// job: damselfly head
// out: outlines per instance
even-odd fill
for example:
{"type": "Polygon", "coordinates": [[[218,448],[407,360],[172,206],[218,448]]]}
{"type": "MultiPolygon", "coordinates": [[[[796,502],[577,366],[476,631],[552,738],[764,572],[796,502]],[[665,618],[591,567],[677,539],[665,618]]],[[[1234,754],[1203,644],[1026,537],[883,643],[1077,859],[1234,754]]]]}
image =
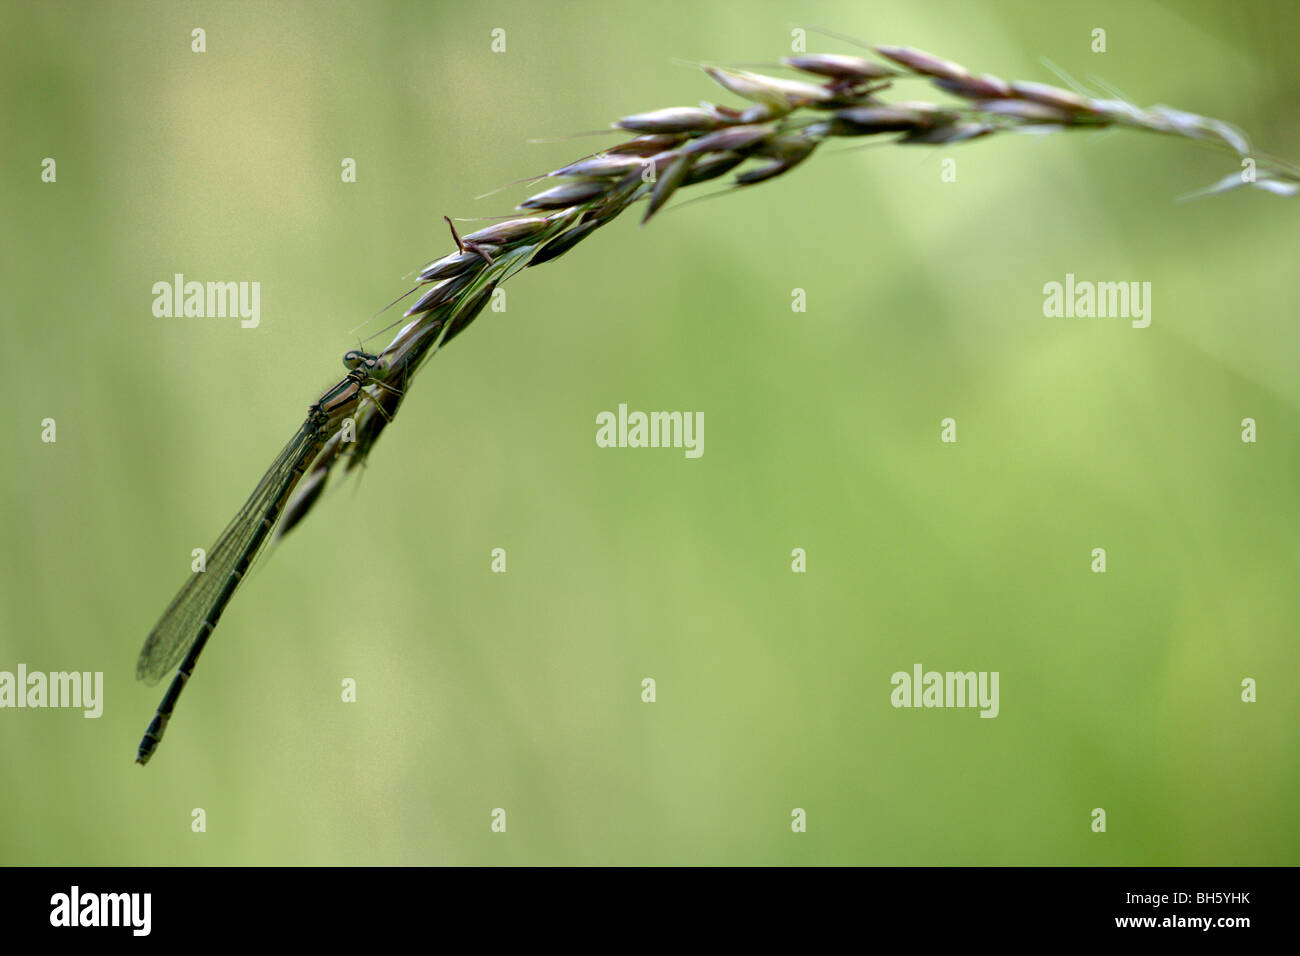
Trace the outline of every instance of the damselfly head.
{"type": "Polygon", "coordinates": [[[343,364],[350,370],[355,370],[364,367],[368,369],[374,369],[377,363],[377,356],[360,350],[349,350],[343,357],[343,364]]]}

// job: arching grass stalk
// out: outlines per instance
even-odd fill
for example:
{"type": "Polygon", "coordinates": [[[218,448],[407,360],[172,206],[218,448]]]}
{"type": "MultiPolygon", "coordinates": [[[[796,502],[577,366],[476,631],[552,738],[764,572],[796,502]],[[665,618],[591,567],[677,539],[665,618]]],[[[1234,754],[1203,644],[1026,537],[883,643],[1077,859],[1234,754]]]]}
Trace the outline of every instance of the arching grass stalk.
{"type": "Polygon", "coordinates": [[[1051,133],[1075,130],[1130,129],[1193,140],[1255,163],[1253,170],[1232,172],[1201,195],[1249,185],[1284,196],[1300,192],[1300,168],[1264,155],[1253,155],[1245,136],[1229,123],[1164,106],[1141,108],[1117,98],[1099,98],[1041,83],[1004,81],[914,49],[879,46],[880,62],[853,56],[809,54],[784,58],[784,65],[812,79],[792,79],[708,66],[702,68],[713,80],[749,104],[736,107],[714,104],[664,109],[623,117],[612,128],[636,134],[630,139],[545,174],[559,183],[525,200],[517,209],[532,214],[500,222],[457,240],[457,249],[422,269],[416,291],[429,287],[405,314],[410,320],[379,357],[379,369],[389,383],[401,383],[401,392],[386,391],[359,412],[356,442],[331,441],[316,461],[287,512],[280,534],[292,528],[317,500],[331,470],[342,461],[347,471],[362,463],[399,408],[406,387],[425,360],[477,318],[497,286],[519,270],[555,260],[636,203],[646,200],[643,222],[649,220],[677,191],[734,173],[734,187],[743,188],[780,176],[806,161],[820,145],[832,139],[878,137],[903,146],[945,146],[1003,133],[1051,133]],[[950,98],[942,103],[884,98],[902,79],[921,79],[950,98]]]}

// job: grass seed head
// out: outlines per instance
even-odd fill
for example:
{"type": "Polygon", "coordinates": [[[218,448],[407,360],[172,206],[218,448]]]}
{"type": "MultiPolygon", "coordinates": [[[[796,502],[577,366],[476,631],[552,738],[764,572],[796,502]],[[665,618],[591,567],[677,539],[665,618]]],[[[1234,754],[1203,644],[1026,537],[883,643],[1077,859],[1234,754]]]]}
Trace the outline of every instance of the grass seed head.
{"type": "MultiPolygon", "coordinates": [[[[783,64],[827,81],[824,85],[708,66],[706,74],[749,104],[669,108],[624,117],[613,126],[637,135],[547,174],[570,180],[525,200],[520,208],[557,209],[553,214],[499,221],[463,238],[458,249],[427,265],[419,274],[421,283],[435,282],[405,315],[412,318],[378,358],[385,380],[407,384],[440,338],[443,345],[460,334],[483,310],[498,285],[521,268],[553,262],[644,198],[646,221],[682,189],[720,177],[756,157],[766,161],[735,176],[736,186],[750,186],[779,176],[807,160],[821,143],[837,138],[897,132],[898,145],[942,147],[1004,132],[1070,131],[1109,125],[1201,141],[1244,156],[1250,149],[1243,134],[1227,123],[1159,105],[1145,109],[1118,99],[1092,100],[1044,83],[1008,82],[989,74],[975,76],[959,65],[913,48],[882,46],[875,51],[897,66],[886,66],[853,56],[806,54],[784,58],[783,64]],[[891,102],[881,98],[891,80],[908,75],[926,77],[935,87],[963,102],[948,107],[928,102],[891,102]]],[[[400,405],[401,395],[371,388],[378,400],[359,404],[357,442],[346,449],[332,438],[309,471],[288,511],[286,528],[296,525],[319,497],[330,467],[342,460],[350,470],[361,463],[400,405]]],[[[1300,167],[1260,156],[1255,186],[1282,196],[1300,193],[1300,167]]],[[[1244,182],[1235,171],[1205,192],[1223,192],[1244,182]]]]}

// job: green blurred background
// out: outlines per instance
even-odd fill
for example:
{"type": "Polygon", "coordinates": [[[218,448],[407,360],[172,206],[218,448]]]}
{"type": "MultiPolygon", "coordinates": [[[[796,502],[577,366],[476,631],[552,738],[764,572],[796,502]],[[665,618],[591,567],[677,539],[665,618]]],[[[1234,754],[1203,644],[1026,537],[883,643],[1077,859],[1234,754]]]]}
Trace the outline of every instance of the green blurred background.
{"type": "MultiPolygon", "coordinates": [[[[0,864],[1297,864],[1300,390],[1295,245],[1300,203],[1248,190],[1186,204],[1175,199],[1237,168],[1232,158],[1142,134],[1012,137],[938,150],[828,148],[792,174],[747,192],[669,212],[643,230],[629,214],[560,261],[510,282],[505,313],[491,313],[427,367],[362,478],[339,486],[251,577],[227,612],[152,764],[131,761],[162,690],[132,679],[140,643],[188,572],[191,548],[208,547],[354,346],[357,327],[450,245],[440,216],[499,216],[527,194],[522,186],[478,202],[475,195],[562,164],[611,139],[529,143],[600,127],[620,115],[722,95],[691,62],[769,63],[788,52],[794,23],[920,48],[1005,77],[1055,82],[1041,60],[1108,82],[1141,104],[1165,103],[1239,123],[1268,151],[1300,159],[1295,4],[1034,3],[252,4],[5,4],[0,60],[6,418],[0,669],[104,671],[105,716],[87,721],[76,711],[0,710],[0,864]],[[594,416],[618,406],[705,412],[705,456],[596,448],[594,416]],[[1043,318],[1041,286],[1066,275],[1153,283],[1153,324],[1043,318]],[[931,670],[999,670],[1002,714],[891,708],[889,675],[919,662],[931,670]],[[154,318],[151,286],[180,272],[195,280],[260,281],[262,321],[154,318]],[[939,420],[952,416],[959,443],[940,444],[939,420]],[[1090,573],[1092,548],[1107,548],[1109,572],[1090,573]],[[508,549],[508,573],[489,573],[494,547],[508,549]],[[1242,418],[1258,420],[1258,444],[1240,442],[1242,418]],[[1259,702],[1240,702],[1242,678],[1259,681],[1259,702]],[[342,158],[357,159],[358,183],[340,183],[342,158]],[[1090,832],[1092,807],[1108,811],[1108,833],[1090,832]],[[1107,29],[1108,53],[1090,52],[1092,28],[1107,29]],[[808,550],[808,573],[791,573],[793,547],[808,550]],[[39,181],[45,156],[57,159],[57,185],[39,181]],[[340,702],[342,679],[358,681],[358,703],[340,702]],[[790,832],[794,807],[808,811],[807,834],[790,832]],[[791,289],[807,290],[807,313],[791,313],[791,289]],[[642,678],[657,680],[658,702],[641,703],[642,678]],[[45,417],[57,419],[57,444],[39,441],[45,417]],[[207,53],[190,52],[192,28],[206,29],[207,53]],[[946,157],[957,159],[957,183],[939,180],[946,157]],[[190,832],[194,807],[207,811],[207,832],[190,832]],[[508,832],[490,832],[496,807],[507,810],[508,832]]],[[[812,36],[810,50],[853,51],[812,36]]]]}

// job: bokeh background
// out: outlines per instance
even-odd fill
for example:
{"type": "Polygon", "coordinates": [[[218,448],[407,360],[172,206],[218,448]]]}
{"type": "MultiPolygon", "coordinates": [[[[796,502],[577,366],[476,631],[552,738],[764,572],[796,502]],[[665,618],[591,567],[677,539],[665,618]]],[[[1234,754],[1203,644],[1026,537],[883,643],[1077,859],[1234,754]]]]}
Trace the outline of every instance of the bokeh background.
{"type": "MultiPolygon", "coordinates": [[[[704,3],[253,4],[5,3],[0,58],[6,445],[0,559],[0,669],[103,671],[105,712],[0,710],[0,864],[1297,864],[1300,388],[1295,254],[1300,202],[1249,191],[1180,204],[1177,200],[1236,168],[1230,157],[1140,134],[1002,137],[947,150],[827,149],[792,174],[752,190],[668,212],[644,230],[628,215],[560,261],[510,282],[505,313],[489,313],[426,368],[362,478],[337,487],[252,575],[225,615],[154,761],[142,769],[131,758],[163,690],[132,679],[141,641],[187,574],[191,548],[209,546],[356,343],[359,326],[450,244],[440,216],[500,216],[528,192],[473,197],[582,155],[607,139],[540,143],[652,108],[728,98],[691,64],[775,62],[798,23],[925,49],[1003,77],[1055,82],[1044,58],[1085,81],[1095,75],[1143,105],[1160,102],[1237,122],[1267,151],[1300,159],[1294,3],[704,3]],[[1001,716],[891,708],[889,676],[920,661],[927,669],[1000,671],[1001,716]],[[705,455],[596,448],[594,416],[618,406],[705,412],[705,455]],[[1042,285],[1066,275],[1153,283],[1153,324],[1042,317],[1042,285]],[[193,279],[261,282],[262,323],[153,317],[151,285],[180,272],[193,279]],[[939,443],[942,418],[957,419],[958,444],[939,443]],[[1090,573],[1092,548],[1107,548],[1108,573],[1090,573]],[[508,573],[489,573],[494,547],[507,548],[508,573]],[[358,183],[340,183],[342,158],[357,159],[358,183]],[[1244,677],[1259,681],[1258,703],[1240,702],[1244,677]],[[57,185],[39,181],[45,156],[57,159],[57,185]],[[1107,833],[1090,832],[1092,807],[1108,811],[1107,833]],[[957,159],[958,181],[941,183],[941,158],[957,159]],[[43,418],[57,419],[57,444],[39,441],[43,418]],[[793,547],[807,549],[808,573],[791,573],[793,547]],[[1258,421],[1259,442],[1240,441],[1242,418],[1258,421]],[[359,682],[357,703],[339,701],[343,678],[359,682]],[[808,811],[808,833],[790,832],[794,807],[808,811]],[[807,313],[791,313],[791,289],[807,290],[807,313]],[[1094,27],[1107,30],[1108,53],[1090,52],[1094,27]],[[641,702],[642,678],[657,680],[658,702],[641,702]],[[193,28],[206,29],[207,53],[190,52],[193,28]]],[[[809,49],[852,53],[851,45],[812,37],[809,49]]]]}

